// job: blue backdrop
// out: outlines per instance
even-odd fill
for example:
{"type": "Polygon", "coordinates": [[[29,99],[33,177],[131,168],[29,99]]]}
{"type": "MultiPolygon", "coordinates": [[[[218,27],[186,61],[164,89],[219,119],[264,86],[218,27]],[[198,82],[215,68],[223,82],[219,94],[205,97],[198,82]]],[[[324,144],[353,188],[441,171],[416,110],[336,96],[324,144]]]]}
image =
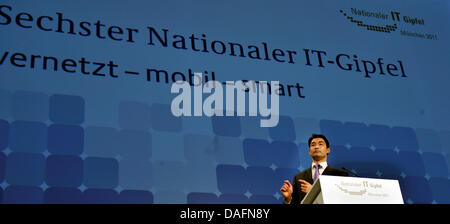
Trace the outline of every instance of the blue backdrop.
{"type": "Polygon", "coordinates": [[[4,0],[0,5],[0,203],[283,203],[279,190],[283,182],[311,165],[306,139],[313,133],[324,133],[332,143],[328,163],[339,168],[343,166],[364,177],[399,180],[405,203],[450,203],[450,110],[448,85],[449,81],[450,35],[450,2],[445,0],[401,1],[225,1],[89,1],[20,1],[4,0]],[[260,117],[174,117],[169,108],[174,95],[169,92],[173,79],[189,78],[190,71],[206,74],[220,81],[253,80],[280,81],[285,89],[280,90],[280,121],[276,127],[260,128],[260,117]],[[151,69],[161,71],[159,83],[151,69]],[[166,83],[164,70],[169,77],[166,83]]]}

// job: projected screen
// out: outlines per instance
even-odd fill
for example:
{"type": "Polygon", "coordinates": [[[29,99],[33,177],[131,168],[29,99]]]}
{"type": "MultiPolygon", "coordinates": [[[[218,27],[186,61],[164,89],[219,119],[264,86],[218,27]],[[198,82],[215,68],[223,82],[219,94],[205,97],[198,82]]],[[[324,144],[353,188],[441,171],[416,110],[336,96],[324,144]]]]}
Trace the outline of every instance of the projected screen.
{"type": "Polygon", "coordinates": [[[322,133],[330,139],[331,148],[328,163],[337,168],[344,167],[363,177],[399,180],[404,203],[450,203],[449,194],[450,94],[448,90],[450,49],[450,3],[446,1],[411,1],[407,3],[387,1],[240,1],[232,2],[200,1],[17,1],[5,0],[0,5],[0,201],[7,203],[282,203],[281,184],[312,165],[307,142],[312,133],[322,133]]]}

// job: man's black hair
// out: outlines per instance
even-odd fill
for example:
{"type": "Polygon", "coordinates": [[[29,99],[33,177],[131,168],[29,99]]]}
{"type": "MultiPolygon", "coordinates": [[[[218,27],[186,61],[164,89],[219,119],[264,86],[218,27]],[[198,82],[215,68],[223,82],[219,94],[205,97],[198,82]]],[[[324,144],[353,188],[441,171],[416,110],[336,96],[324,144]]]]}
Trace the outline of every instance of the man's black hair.
{"type": "Polygon", "coordinates": [[[324,135],[320,134],[311,134],[313,135],[309,138],[308,143],[308,147],[310,147],[311,143],[312,140],[316,138],[321,138],[325,141],[326,145],[326,146],[328,149],[330,145],[328,140],[324,135]]]}

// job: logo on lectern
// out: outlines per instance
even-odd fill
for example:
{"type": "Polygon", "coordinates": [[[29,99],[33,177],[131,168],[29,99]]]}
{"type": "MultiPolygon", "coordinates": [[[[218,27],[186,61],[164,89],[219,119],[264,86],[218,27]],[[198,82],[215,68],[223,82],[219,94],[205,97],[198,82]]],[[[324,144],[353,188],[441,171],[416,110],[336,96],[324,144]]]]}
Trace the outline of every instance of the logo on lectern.
{"type": "Polygon", "coordinates": [[[368,181],[364,181],[360,182],[340,182],[339,184],[335,184],[336,187],[341,191],[346,194],[358,196],[362,196],[367,194],[368,196],[377,197],[388,197],[388,194],[384,193],[383,190],[382,185],[378,183],[372,183],[368,181]]]}

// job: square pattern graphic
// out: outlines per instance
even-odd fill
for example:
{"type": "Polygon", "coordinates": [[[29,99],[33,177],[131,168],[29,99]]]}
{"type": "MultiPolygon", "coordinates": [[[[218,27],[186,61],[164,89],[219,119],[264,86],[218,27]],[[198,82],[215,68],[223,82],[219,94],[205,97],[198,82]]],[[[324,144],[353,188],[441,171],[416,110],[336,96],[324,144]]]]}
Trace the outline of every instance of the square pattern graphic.
{"type": "Polygon", "coordinates": [[[450,187],[449,177],[450,171],[449,131],[444,131],[406,127],[391,127],[380,124],[368,124],[335,120],[280,116],[279,126],[271,128],[260,128],[258,120],[250,117],[236,117],[186,118],[174,117],[170,111],[170,105],[128,101],[117,103],[118,120],[112,121],[111,126],[99,126],[85,122],[85,116],[89,111],[82,96],[58,94],[50,95],[38,92],[24,91],[10,92],[0,89],[0,97],[5,104],[0,111],[0,203],[8,203],[166,203],[283,203],[279,190],[284,180],[291,180],[297,174],[312,165],[308,151],[307,138],[313,133],[322,133],[327,136],[331,144],[331,152],[327,161],[336,168],[345,167],[363,177],[393,179],[399,180],[405,203],[450,203],[448,191],[450,187]]]}

